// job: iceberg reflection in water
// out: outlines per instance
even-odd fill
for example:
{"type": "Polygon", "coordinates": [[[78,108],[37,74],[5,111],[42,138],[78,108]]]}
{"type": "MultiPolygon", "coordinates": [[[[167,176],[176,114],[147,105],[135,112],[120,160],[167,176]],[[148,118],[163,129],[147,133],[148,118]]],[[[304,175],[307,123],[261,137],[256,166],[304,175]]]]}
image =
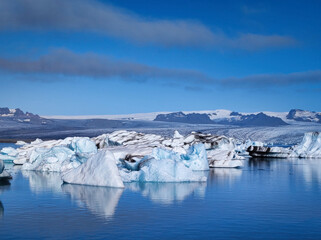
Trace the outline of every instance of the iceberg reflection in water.
{"type": "MultiPolygon", "coordinates": [[[[0,194],[2,194],[2,193],[10,188],[10,182],[6,180],[4,181],[0,181],[0,194]]],[[[4,208],[2,203],[0,200],[0,218],[2,218],[4,214],[4,208]]]]}
{"type": "Polygon", "coordinates": [[[4,214],[4,208],[2,203],[0,200],[0,218],[2,218],[4,214]]]}
{"type": "Polygon", "coordinates": [[[107,219],[111,218],[114,214],[120,198],[124,190],[120,188],[100,187],[91,186],[68,184],[63,184],[61,187],[63,192],[70,195],[71,199],[77,203],[79,207],[85,207],[89,209],[93,214],[103,217],[107,219]]]}
{"type": "Polygon", "coordinates": [[[244,168],[240,169],[212,169],[198,174],[204,174],[208,177],[208,181],[203,183],[194,182],[190,183],[126,183],[124,189],[65,184],[61,185],[60,175],[54,173],[22,172],[14,168],[11,173],[15,172],[11,181],[11,185],[0,186],[0,200],[4,206],[0,206],[0,216],[5,207],[4,217],[0,220],[0,239],[127,239],[133,236],[140,239],[255,239],[262,236],[266,239],[321,239],[320,227],[321,223],[321,161],[316,159],[250,159],[245,161],[244,168]]]}
{"type": "Polygon", "coordinates": [[[320,165],[321,159],[292,159],[290,160],[289,160],[293,165],[295,172],[300,173],[302,176],[306,185],[306,186],[311,187],[315,186],[319,188],[321,188],[321,163],[320,165]]]}
{"type": "Polygon", "coordinates": [[[61,186],[63,182],[61,179],[61,177],[60,173],[50,172],[29,171],[22,171],[22,173],[23,177],[29,180],[29,184],[31,191],[35,192],[36,193],[45,192],[43,191],[51,192],[55,194],[60,194],[62,193],[61,186]]]}
{"type": "Polygon", "coordinates": [[[211,184],[226,183],[232,183],[239,179],[242,175],[242,169],[234,168],[216,168],[210,170],[208,178],[209,178],[209,183],[211,184]]]}
{"type": "Polygon", "coordinates": [[[151,199],[155,203],[168,205],[176,202],[180,202],[184,200],[189,196],[193,195],[199,198],[204,198],[206,187],[206,182],[188,182],[184,183],[128,183],[124,186],[132,191],[141,192],[142,195],[151,199]]]}

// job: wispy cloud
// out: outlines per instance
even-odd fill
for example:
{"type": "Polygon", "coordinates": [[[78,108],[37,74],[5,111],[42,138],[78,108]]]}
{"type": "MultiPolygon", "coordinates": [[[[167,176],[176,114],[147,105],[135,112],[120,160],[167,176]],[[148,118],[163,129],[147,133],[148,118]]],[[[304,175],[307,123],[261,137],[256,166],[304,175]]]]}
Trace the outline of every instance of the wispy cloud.
{"type": "Polygon", "coordinates": [[[222,79],[220,80],[221,84],[227,86],[242,87],[261,87],[263,86],[268,88],[278,86],[286,86],[299,84],[310,83],[321,83],[321,70],[314,70],[316,71],[297,72],[285,74],[265,74],[253,75],[240,78],[234,77],[222,79]]]}
{"type": "Polygon", "coordinates": [[[12,59],[0,58],[0,70],[13,73],[32,74],[60,74],[68,76],[79,76],[109,79],[115,77],[124,80],[133,81],[162,80],[183,81],[194,82],[209,83],[213,80],[201,72],[191,70],[177,69],[170,69],[160,68],[133,62],[120,61],[113,58],[99,55],[92,53],[77,54],[66,49],[56,49],[42,56],[35,60],[27,59],[12,59]]]}
{"type": "Polygon", "coordinates": [[[32,75],[43,74],[42,81],[53,81],[52,76],[57,75],[98,78],[106,80],[117,78],[126,81],[140,82],[145,81],[157,81],[167,85],[181,86],[190,91],[200,91],[207,87],[221,86],[229,88],[271,88],[309,83],[313,83],[317,84],[321,83],[321,70],[298,72],[283,74],[265,74],[253,75],[242,77],[232,77],[219,79],[208,75],[199,71],[186,69],[176,69],[162,68],[134,62],[122,61],[110,57],[89,53],[78,54],[66,49],[56,49],[36,59],[20,58],[0,58],[0,70],[5,72],[31,75],[28,79],[32,79],[32,75]]]}
{"type": "Polygon", "coordinates": [[[221,33],[215,33],[207,26],[197,21],[189,20],[177,20],[155,19],[145,18],[119,8],[93,0],[80,0],[76,1],[70,0],[0,0],[0,30],[21,30],[44,31],[56,30],[69,31],[87,31],[104,34],[113,37],[119,38],[138,43],[148,43],[166,46],[191,46],[221,48],[233,48],[250,50],[254,50],[275,47],[286,47],[291,46],[296,43],[296,40],[288,36],[272,35],[264,35],[249,33],[245,33],[231,37],[221,33]]]}

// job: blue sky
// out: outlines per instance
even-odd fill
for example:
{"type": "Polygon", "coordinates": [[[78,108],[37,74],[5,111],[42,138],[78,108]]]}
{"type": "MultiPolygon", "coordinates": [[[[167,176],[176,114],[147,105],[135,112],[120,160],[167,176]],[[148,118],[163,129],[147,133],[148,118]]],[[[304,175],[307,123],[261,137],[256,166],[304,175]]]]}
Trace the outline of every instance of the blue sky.
{"type": "Polygon", "coordinates": [[[0,29],[0,61],[1,105],[47,115],[125,114],[138,112],[225,109],[249,112],[268,110],[273,111],[287,111],[292,108],[321,111],[321,32],[320,1],[207,1],[173,0],[169,1],[125,0],[104,1],[70,0],[2,0],[0,6],[0,29]]]}

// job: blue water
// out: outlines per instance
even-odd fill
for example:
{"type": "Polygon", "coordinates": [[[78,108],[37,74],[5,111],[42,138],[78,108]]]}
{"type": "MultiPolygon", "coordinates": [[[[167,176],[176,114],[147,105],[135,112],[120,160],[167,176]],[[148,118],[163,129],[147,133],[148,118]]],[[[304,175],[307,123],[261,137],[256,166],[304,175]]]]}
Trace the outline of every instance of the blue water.
{"type": "Polygon", "coordinates": [[[5,148],[3,147],[8,147],[19,148],[19,146],[15,144],[11,143],[0,143],[0,149],[5,148]]]}
{"type": "Polygon", "coordinates": [[[127,184],[125,190],[119,189],[62,184],[59,174],[30,172],[21,172],[19,168],[11,165],[6,166],[14,174],[10,185],[0,185],[0,239],[138,239],[321,239],[321,160],[269,160],[247,160],[244,169],[213,169],[208,172],[208,183],[154,184],[127,184]]]}

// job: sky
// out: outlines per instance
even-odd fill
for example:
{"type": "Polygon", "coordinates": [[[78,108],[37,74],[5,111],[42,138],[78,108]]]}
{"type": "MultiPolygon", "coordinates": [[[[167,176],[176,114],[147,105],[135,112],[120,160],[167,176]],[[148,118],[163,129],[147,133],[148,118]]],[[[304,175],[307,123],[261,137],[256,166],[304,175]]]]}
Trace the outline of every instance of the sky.
{"type": "Polygon", "coordinates": [[[204,0],[72,0],[0,0],[0,76],[1,92],[0,97],[1,107],[17,108],[42,115],[87,115],[120,114],[167,111],[182,111],[226,109],[243,112],[272,111],[288,111],[293,108],[317,111],[321,111],[321,14],[321,1],[307,0],[292,1],[285,0],[247,1],[233,0],[218,1],[204,0]]]}

